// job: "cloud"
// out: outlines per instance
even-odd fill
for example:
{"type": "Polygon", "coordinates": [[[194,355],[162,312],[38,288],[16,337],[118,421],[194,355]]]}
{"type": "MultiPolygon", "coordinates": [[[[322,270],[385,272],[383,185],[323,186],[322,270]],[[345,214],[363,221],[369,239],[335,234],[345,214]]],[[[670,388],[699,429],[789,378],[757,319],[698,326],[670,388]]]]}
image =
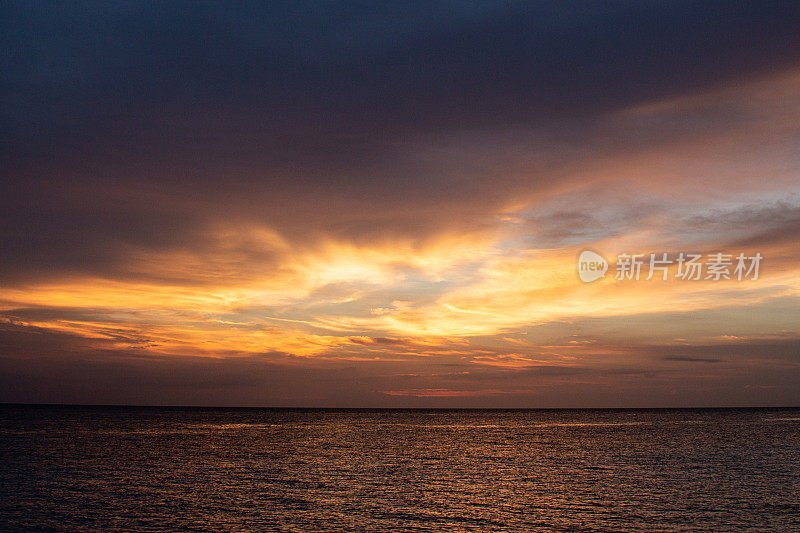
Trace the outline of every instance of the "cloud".
{"type": "MultiPolygon", "coordinates": [[[[299,402],[292,387],[322,402],[390,402],[382,391],[440,391],[431,397],[500,397],[565,399],[552,391],[569,378],[587,399],[593,387],[636,387],[624,376],[664,376],[694,361],[733,362],[740,352],[708,349],[709,340],[731,334],[752,339],[794,332],[799,290],[797,158],[800,39],[796,31],[800,10],[795,3],[544,3],[320,5],[316,3],[115,5],[87,2],[71,6],[6,3],[0,9],[0,41],[9,52],[0,59],[0,155],[4,163],[0,201],[0,315],[10,323],[0,333],[10,340],[6,363],[21,380],[14,397],[80,397],[93,386],[81,374],[112,384],[96,396],[113,400],[118,372],[131,372],[158,401],[203,400],[191,387],[205,388],[217,402],[238,378],[245,386],[235,402],[299,402]],[[611,256],[623,252],[761,252],[766,258],[759,283],[578,283],[574,258],[586,247],[611,256]],[[59,371],[75,382],[74,388],[56,393],[59,371]],[[170,371],[187,377],[167,393],[170,371]],[[25,369],[21,357],[37,353],[35,368],[25,369]],[[318,395],[306,384],[323,383],[318,395]]],[[[744,361],[787,359],[795,346],[782,344],[740,353],[744,361]]]]}
{"type": "MultiPolygon", "coordinates": [[[[647,111],[644,120],[604,124],[603,115],[649,103],[710,90],[729,80],[731,85],[793,66],[799,52],[794,30],[798,12],[792,3],[770,5],[754,2],[729,6],[678,4],[655,6],[587,3],[567,10],[552,3],[452,9],[450,5],[325,8],[301,3],[277,4],[269,8],[196,6],[86,6],[85,10],[17,4],[5,6],[6,39],[14,53],[7,60],[3,112],[9,172],[2,210],[8,214],[0,235],[9,260],[3,262],[3,279],[40,277],[68,273],[119,276],[145,275],[126,271],[132,256],[217,248],[220,220],[238,228],[273,229],[293,245],[329,237],[361,244],[400,238],[424,240],[435,234],[490,230],[497,211],[555,188],[569,173],[562,162],[622,150],[630,152],[660,142],[654,135],[696,136],[699,115],[703,133],[727,125],[733,115],[728,107],[714,114],[705,110],[647,111]]],[[[251,244],[240,250],[240,263],[274,264],[274,250],[251,244]]]]}
{"type": "Polygon", "coordinates": [[[668,357],[661,358],[666,361],[688,362],[701,363],[715,363],[723,361],[722,359],[702,358],[687,357],[675,356],[668,356],[668,357]]]}

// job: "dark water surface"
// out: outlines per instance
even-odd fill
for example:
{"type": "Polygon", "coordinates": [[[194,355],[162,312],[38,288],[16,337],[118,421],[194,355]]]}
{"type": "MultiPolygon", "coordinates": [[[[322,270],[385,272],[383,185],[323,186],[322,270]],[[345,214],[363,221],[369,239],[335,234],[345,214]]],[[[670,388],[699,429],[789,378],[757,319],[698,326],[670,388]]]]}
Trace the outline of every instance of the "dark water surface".
{"type": "Polygon", "coordinates": [[[712,531],[800,531],[800,409],[491,411],[291,410],[0,406],[0,530],[135,531],[712,531]]]}

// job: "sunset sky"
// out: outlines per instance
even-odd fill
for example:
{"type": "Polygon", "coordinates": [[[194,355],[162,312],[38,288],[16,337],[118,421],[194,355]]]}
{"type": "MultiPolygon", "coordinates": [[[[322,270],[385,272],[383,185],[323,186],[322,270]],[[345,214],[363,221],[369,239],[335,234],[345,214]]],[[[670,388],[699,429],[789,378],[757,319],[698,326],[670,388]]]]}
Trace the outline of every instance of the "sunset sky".
{"type": "Polygon", "coordinates": [[[0,15],[0,402],[357,407],[599,407],[800,405],[800,4],[796,2],[290,2],[264,5],[196,2],[2,3],[0,15]],[[617,254],[683,253],[763,255],[758,279],[703,280],[662,279],[616,280],[617,254]],[[582,250],[593,250],[611,262],[607,276],[590,284],[579,280],[576,264],[582,250]]]}

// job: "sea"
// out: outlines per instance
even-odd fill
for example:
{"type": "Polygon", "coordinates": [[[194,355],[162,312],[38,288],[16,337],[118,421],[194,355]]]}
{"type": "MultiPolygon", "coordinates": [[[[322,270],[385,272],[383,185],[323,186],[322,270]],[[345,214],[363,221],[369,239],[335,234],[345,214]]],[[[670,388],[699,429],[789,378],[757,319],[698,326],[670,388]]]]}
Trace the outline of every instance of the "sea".
{"type": "Polygon", "coordinates": [[[34,406],[4,405],[0,407],[0,531],[101,531],[139,532],[172,531],[408,531],[518,531],[601,532],[684,531],[800,531],[800,408],[718,409],[532,410],[381,410],[34,406]]]}

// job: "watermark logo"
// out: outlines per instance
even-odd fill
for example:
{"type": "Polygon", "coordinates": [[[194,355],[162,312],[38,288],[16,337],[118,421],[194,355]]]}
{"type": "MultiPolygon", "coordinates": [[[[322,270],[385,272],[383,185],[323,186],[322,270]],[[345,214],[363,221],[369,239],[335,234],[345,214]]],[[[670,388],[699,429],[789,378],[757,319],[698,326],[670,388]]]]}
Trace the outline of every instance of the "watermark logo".
{"type": "MultiPolygon", "coordinates": [[[[763,256],[759,253],[749,256],[743,253],[735,254],[719,252],[705,255],[680,252],[672,255],[666,253],[634,254],[624,253],[618,254],[614,266],[615,273],[614,279],[618,281],[632,281],[658,279],[665,281],[672,278],[684,281],[709,280],[714,281],[725,280],[758,280],[760,266],[763,256]]],[[[601,255],[586,249],[580,255],[578,261],[578,273],[581,280],[586,283],[592,282],[604,277],[609,268],[609,264],[601,255]]]]}
{"type": "Polygon", "coordinates": [[[656,254],[630,254],[624,253],[617,256],[615,280],[639,280],[643,270],[647,271],[646,280],[651,280],[657,273],[664,282],[669,278],[671,265],[677,266],[674,278],[686,281],[705,280],[717,281],[722,280],[757,280],[759,276],[759,268],[763,257],[759,252],[752,256],[748,256],[743,253],[736,255],[719,252],[705,255],[680,252],[676,255],[670,256],[666,253],[656,254]]]}
{"type": "Polygon", "coordinates": [[[608,263],[601,255],[589,250],[585,250],[580,255],[578,261],[578,273],[581,280],[586,283],[592,282],[604,277],[608,269],[608,263]]]}

